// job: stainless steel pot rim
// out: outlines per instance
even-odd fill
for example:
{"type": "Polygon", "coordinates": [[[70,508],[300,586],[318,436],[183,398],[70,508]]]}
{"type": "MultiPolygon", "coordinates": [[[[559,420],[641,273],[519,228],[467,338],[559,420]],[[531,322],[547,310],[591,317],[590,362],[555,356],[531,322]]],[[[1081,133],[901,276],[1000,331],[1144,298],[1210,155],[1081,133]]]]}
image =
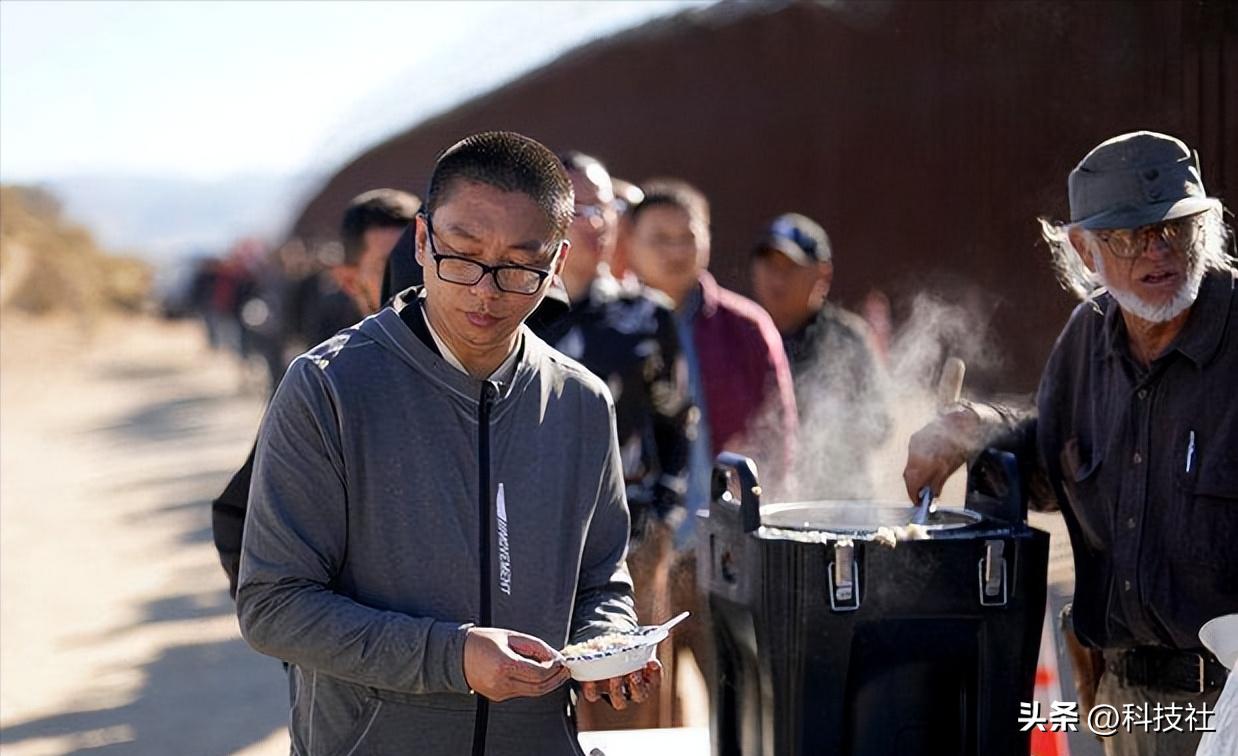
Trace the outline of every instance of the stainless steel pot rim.
{"type": "MultiPolygon", "coordinates": [[[[914,513],[914,507],[902,502],[859,500],[823,500],[817,501],[786,502],[763,505],[760,509],[762,526],[790,530],[832,533],[847,535],[861,535],[874,533],[879,529],[906,526],[914,513]]],[[[930,532],[963,528],[979,523],[983,519],[980,514],[960,507],[937,507],[923,528],[930,532]]]]}

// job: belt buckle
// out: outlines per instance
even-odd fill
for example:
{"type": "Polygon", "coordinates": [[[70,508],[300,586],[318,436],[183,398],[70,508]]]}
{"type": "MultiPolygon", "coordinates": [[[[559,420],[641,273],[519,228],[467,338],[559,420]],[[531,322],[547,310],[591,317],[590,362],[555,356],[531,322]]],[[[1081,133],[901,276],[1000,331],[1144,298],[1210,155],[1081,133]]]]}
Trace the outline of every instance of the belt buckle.
{"type": "Polygon", "coordinates": [[[1197,652],[1186,652],[1178,657],[1181,661],[1176,664],[1170,663],[1167,668],[1175,671],[1172,675],[1167,675],[1166,681],[1171,678],[1178,689],[1193,694],[1202,694],[1206,689],[1207,680],[1206,676],[1207,668],[1205,656],[1197,652]],[[1194,661],[1194,668],[1193,673],[1189,665],[1194,661]]]}
{"type": "Polygon", "coordinates": [[[1205,656],[1197,652],[1179,652],[1174,656],[1152,656],[1145,652],[1141,652],[1137,647],[1122,653],[1121,662],[1117,665],[1128,684],[1200,694],[1207,690],[1207,664],[1205,656]],[[1193,676],[1189,668],[1192,656],[1195,663],[1193,676]]]}
{"type": "Polygon", "coordinates": [[[1192,653],[1197,662],[1197,689],[1193,692],[1196,694],[1202,694],[1206,689],[1206,665],[1204,656],[1199,653],[1192,653]]]}

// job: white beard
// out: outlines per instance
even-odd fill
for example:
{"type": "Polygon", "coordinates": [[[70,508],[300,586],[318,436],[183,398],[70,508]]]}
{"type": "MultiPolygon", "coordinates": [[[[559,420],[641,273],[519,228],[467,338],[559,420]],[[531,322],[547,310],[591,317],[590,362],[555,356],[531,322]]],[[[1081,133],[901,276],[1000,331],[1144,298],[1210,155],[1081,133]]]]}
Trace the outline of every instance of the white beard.
{"type": "Polygon", "coordinates": [[[1112,285],[1104,267],[1103,254],[1094,254],[1093,259],[1096,266],[1096,275],[1123,310],[1145,321],[1152,323],[1162,323],[1172,320],[1191,306],[1196,300],[1206,269],[1198,260],[1189,262],[1185,280],[1179,289],[1169,301],[1161,305],[1155,305],[1148,303],[1132,292],[1117,288],[1112,285]]]}

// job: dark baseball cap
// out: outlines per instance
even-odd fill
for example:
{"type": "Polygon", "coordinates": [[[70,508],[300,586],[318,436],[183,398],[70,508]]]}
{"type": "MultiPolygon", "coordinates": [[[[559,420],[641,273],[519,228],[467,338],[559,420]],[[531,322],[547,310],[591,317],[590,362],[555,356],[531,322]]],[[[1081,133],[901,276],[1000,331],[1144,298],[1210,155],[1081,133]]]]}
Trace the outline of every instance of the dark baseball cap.
{"type": "Polygon", "coordinates": [[[1187,216],[1220,207],[1219,200],[1206,196],[1197,154],[1178,138],[1154,132],[1138,131],[1117,136],[1102,143],[1089,152],[1069,175],[1068,188],[1072,223],[1087,229],[1107,229],[1134,228],[1187,216]]]}
{"type": "Polygon", "coordinates": [[[764,231],[753,250],[754,257],[770,249],[779,251],[799,265],[807,265],[832,261],[832,253],[828,236],[820,225],[806,216],[796,213],[785,213],[774,219],[764,231]]]}

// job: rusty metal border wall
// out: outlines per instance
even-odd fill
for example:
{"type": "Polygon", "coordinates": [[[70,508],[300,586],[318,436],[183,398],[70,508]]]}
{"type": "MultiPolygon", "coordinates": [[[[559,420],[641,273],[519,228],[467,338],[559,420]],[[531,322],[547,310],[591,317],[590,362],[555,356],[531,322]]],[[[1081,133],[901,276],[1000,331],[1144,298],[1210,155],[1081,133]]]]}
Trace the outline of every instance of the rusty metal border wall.
{"type": "Polygon", "coordinates": [[[1116,133],[1145,127],[1178,135],[1200,150],[1207,187],[1233,205],[1238,182],[1238,24],[1234,2],[912,2],[728,4],[672,16],[588,45],[487,95],[481,96],[373,148],[342,169],[309,201],[293,230],[307,237],[331,234],[349,197],[379,185],[422,191],[436,153],[465,134],[495,128],[519,130],[555,148],[576,148],[602,157],[614,174],[637,182],[660,174],[682,176],[705,190],[713,205],[713,269],[723,284],[748,292],[748,247],[762,222],[784,210],[798,210],[820,220],[833,238],[836,255],[835,298],[854,306],[870,288],[881,288],[896,303],[895,317],[905,317],[913,294],[924,290],[970,307],[994,329],[997,360],[968,376],[970,385],[1030,391],[1072,301],[1054,282],[1034,218],[1066,215],[1065,175],[1090,147],[1116,133]]]}

